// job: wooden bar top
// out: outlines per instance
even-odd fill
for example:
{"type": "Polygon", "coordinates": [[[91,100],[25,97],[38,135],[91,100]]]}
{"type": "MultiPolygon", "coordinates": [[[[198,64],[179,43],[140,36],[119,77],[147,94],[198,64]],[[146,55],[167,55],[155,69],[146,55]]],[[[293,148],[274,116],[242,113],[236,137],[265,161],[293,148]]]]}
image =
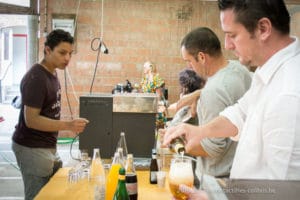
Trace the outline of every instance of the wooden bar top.
{"type": "MultiPolygon", "coordinates": [[[[72,184],[68,183],[68,172],[70,168],[61,168],[50,180],[42,189],[35,198],[35,200],[78,200],[85,200],[94,199],[93,192],[94,187],[92,181],[88,182],[89,181],[79,181],[78,183],[72,184]]],[[[137,171],[138,185],[138,199],[143,200],[151,200],[158,199],[165,200],[172,199],[172,196],[169,190],[168,184],[167,180],[164,188],[158,188],[157,184],[153,184],[153,185],[149,183],[149,171],[137,171]]]]}

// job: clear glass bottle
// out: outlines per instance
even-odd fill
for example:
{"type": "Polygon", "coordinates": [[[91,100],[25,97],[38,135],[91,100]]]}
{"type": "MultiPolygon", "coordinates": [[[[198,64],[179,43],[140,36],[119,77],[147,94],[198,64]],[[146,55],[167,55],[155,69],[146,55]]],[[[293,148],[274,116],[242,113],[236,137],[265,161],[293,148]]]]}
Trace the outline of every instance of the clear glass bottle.
{"type": "Polygon", "coordinates": [[[114,194],[113,200],[130,200],[129,197],[126,187],[125,176],[125,170],[124,168],[120,168],[119,170],[119,174],[118,183],[116,190],[114,194]]]}
{"type": "Polygon", "coordinates": [[[116,189],[118,182],[119,169],[123,166],[122,165],[119,157],[119,153],[117,152],[115,152],[113,160],[107,177],[106,190],[106,200],[112,200],[113,198],[114,193],[116,189]]]}
{"type": "Polygon", "coordinates": [[[101,159],[100,153],[100,149],[99,148],[95,148],[93,151],[93,156],[91,168],[91,176],[92,182],[96,183],[95,184],[94,193],[94,199],[100,200],[104,200],[105,198],[105,173],[103,165],[101,159]]]}
{"type": "Polygon", "coordinates": [[[149,178],[150,184],[157,184],[157,179],[158,165],[157,160],[156,149],[152,149],[152,158],[150,164],[150,176],[149,178]]]}
{"type": "Polygon", "coordinates": [[[117,149],[120,148],[124,149],[123,150],[123,155],[126,160],[128,152],[126,141],[125,134],[126,133],[122,132],[120,134],[120,138],[118,142],[117,149]]]}
{"type": "Polygon", "coordinates": [[[122,166],[123,167],[125,167],[126,161],[126,159],[123,152],[123,148],[119,147],[117,150],[117,151],[119,155],[119,159],[122,166]]]}
{"type": "Polygon", "coordinates": [[[138,185],[137,176],[134,165],[133,158],[133,154],[129,154],[128,153],[125,167],[126,173],[126,185],[127,191],[129,195],[130,200],[137,200],[138,198],[138,185]]]}

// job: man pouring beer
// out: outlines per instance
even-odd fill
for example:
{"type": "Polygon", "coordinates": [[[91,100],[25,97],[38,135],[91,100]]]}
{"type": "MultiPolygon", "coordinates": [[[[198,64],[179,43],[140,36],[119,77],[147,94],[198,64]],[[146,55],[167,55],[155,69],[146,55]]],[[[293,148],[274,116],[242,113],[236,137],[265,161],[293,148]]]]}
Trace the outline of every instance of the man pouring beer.
{"type": "MultiPolygon", "coordinates": [[[[185,136],[187,152],[199,150],[199,143],[203,138],[212,137],[232,137],[239,140],[231,172],[230,178],[243,179],[248,179],[299,180],[300,159],[300,109],[300,95],[299,80],[300,69],[297,63],[300,63],[300,44],[298,38],[290,36],[290,16],[283,0],[275,0],[271,1],[263,0],[242,1],[232,0],[218,0],[222,28],[225,33],[225,48],[233,50],[242,64],[258,67],[253,76],[253,81],[250,89],[236,104],[225,109],[219,116],[205,125],[199,127],[183,124],[167,130],[163,140],[166,146],[174,137],[185,136]]],[[[196,197],[188,190],[189,199],[203,199],[199,193],[196,197]]],[[[185,185],[180,189],[185,190],[185,185]]]]}

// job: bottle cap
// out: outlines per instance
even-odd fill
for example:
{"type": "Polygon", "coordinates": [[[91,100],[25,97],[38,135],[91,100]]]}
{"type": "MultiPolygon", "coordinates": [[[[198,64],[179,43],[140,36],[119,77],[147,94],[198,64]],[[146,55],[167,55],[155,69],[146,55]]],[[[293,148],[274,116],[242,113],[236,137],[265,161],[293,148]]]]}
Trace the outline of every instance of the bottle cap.
{"type": "Polygon", "coordinates": [[[156,154],[156,149],[154,149],[156,148],[152,149],[152,154],[156,154]]]}
{"type": "Polygon", "coordinates": [[[124,168],[122,166],[119,170],[119,174],[121,175],[125,175],[125,173],[126,173],[124,168]]]}
{"type": "Polygon", "coordinates": [[[133,158],[133,154],[127,154],[127,158],[133,158]]]}

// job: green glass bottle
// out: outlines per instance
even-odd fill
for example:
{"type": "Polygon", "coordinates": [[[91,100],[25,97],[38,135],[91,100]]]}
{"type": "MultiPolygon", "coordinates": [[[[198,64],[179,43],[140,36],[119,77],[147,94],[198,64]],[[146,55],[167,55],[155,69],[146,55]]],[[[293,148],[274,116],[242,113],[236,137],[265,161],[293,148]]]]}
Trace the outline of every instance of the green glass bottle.
{"type": "Polygon", "coordinates": [[[130,200],[126,187],[125,174],[125,170],[122,166],[119,170],[119,175],[118,184],[116,190],[114,194],[113,200],[130,200]]]}

